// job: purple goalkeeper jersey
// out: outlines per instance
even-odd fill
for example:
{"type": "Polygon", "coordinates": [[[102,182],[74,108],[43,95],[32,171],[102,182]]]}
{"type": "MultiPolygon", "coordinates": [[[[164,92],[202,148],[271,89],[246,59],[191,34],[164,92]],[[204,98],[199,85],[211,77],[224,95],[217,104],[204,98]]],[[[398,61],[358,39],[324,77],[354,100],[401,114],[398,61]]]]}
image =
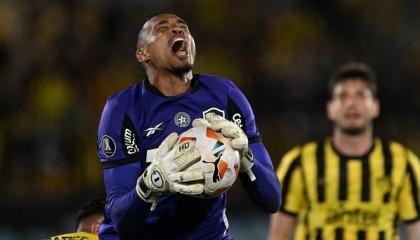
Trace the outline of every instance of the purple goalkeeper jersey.
{"type": "Polygon", "coordinates": [[[207,199],[200,199],[185,195],[170,193],[160,196],[156,210],[150,211],[151,204],[143,201],[137,194],[135,189],[138,178],[148,166],[153,158],[155,150],[168,135],[173,132],[181,133],[192,127],[191,122],[197,118],[203,118],[206,113],[212,112],[235,123],[243,129],[249,140],[249,147],[255,157],[255,163],[252,169],[257,181],[251,182],[246,174],[240,173],[239,177],[246,191],[253,202],[267,212],[277,212],[281,202],[280,185],[273,169],[271,160],[262,142],[256,126],[253,112],[247,100],[240,90],[229,79],[210,75],[195,74],[192,81],[192,91],[175,96],[165,96],[147,80],[129,87],[111,96],[105,105],[99,125],[98,136],[99,155],[103,170],[107,199],[105,219],[99,230],[99,239],[201,239],[231,239],[228,235],[228,222],[225,214],[226,206],[226,192],[218,197],[207,199]]]}

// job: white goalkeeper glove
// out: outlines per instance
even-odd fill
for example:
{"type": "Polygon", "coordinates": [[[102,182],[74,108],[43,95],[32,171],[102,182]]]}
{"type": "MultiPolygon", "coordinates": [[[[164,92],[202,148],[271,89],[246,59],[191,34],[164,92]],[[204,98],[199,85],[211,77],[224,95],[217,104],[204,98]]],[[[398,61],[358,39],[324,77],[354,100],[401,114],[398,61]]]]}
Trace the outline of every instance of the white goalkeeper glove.
{"type": "Polygon", "coordinates": [[[152,210],[156,207],[159,196],[164,193],[169,192],[174,192],[189,195],[197,195],[202,193],[204,188],[203,184],[204,176],[203,170],[200,168],[192,170],[185,170],[189,167],[200,160],[201,156],[193,141],[188,141],[176,144],[178,137],[178,133],[172,133],[162,142],[157,151],[155,159],[152,162],[138,179],[136,189],[138,194],[144,201],[152,203],[152,210]]]}
{"type": "Polygon", "coordinates": [[[256,178],[251,169],[254,164],[254,158],[252,153],[248,147],[248,139],[246,135],[240,127],[234,123],[223,118],[213,113],[208,113],[205,115],[206,119],[200,118],[194,120],[192,125],[195,127],[201,126],[205,126],[217,132],[221,132],[223,136],[231,139],[230,143],[233,148],[239,152],[240,156],[240,172],[246,172],[252,182],[256,179],[256,178]]]}

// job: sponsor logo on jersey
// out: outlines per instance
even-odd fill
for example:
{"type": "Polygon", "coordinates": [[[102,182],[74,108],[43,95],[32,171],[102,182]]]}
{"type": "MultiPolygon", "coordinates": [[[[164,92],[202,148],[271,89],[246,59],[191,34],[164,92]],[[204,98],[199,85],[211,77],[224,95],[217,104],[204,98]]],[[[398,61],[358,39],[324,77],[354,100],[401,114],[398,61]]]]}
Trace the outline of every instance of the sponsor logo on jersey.
{"type": "Polygon", "coordinates": [[[175,115],[174,120],[175,124],[179,127],[185,127],[189,126],[191,119],[189,115],[187,113],[183,112],[179,112],[175,115]]]}
{"type": "Polygon", "coordinates": [[[152,135],[157,131],[159,131],[163,129],[159,127],[165,122],[162,122],[153,127],[147,128],[149,129],[144,130],[146,133],[146,137],[148,137],[152,135]]]}
{"type": "Polygon", "coordinates": [[[128,154],[134,154],[138,152],[139,152],[138,146],[136,144],[136,140],[135,135],[130,129],[126,128],[125,127],[124,134],[124,141],[126,149],[128,154]]]}
{"type": "Polygon", "coordinates": [[[333,209],[328,212],[325,222],[328,224],[350,224],[370,226],[378,226],[379,223],[380,211],[376,210],[352,209],[345,209],[339,208],[337,209],[333,209]]]}
{"type": "Polygon", "coordinates": [[[115,153],[116,149],[116,145],[114,140],[109,136],[108,135],[104,135],[102,138],[102,151],[106,157],[112,157],[115,153]]]}
{"type": "Polygon", "coordinates": [[[225,112],[222,110],[215,107],[211,107],[213,108],[210,108],[203,112],[203,118],[206,119],[206,114],[211,113],[215,114],[215,115],[219,116],[224,119],[225,117],[225,112]]]}
{"type": "Polygon", "coordinates": [[[232,122],[233,122],[238,126],[241,128],[243,128],[243,118],[241,114],[239,113],[235,113],[232,117],[232,122]]]}

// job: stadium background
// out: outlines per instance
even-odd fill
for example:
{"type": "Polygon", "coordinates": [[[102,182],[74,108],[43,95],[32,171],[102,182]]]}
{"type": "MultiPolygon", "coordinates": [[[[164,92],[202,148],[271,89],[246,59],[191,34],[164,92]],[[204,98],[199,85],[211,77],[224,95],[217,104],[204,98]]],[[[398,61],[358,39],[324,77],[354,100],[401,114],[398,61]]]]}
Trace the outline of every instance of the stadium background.
{"type": "MultiPolygon", "coordinates": [[[[134,56],[136,37],[144,19],[151,14],[162,11],[176,13],[186,19],[195,38],[198,51],[197,62],[194,71],[228,76],[243,90],[253,106],[261,133],[275,165],[283,153],[292,146],[314,137],[327,135],[330,131],[330,124],[325,120],[324,106],[327,96],[325,85],[330,72],[341,64],[351,60],[367,61],[377,70],[382,111],[376,129],[379,135],[402,141],[416,152],[420,154],[420,96],[420,21],[418,17],[420,2],[415,0],[398,1],[330,0],[237,1],[215,0],[186,1],[176,0],[123,0],[119,1],[103,0],[56,1],[36,0],[0,0],[0,239],[40,239],[49,235],[72,231],[76,209],[88,198],[103,194],[102,173],[96,153],[96,133],[100,114],[107,97],[116,91],[143,79],[144,75],[134,56]]],[[[268,227],[268,217],[249,202],[240,185],[236,185],[229,194],[228,214],[232,235],[238,239],[265,239],[268,227]]]]}

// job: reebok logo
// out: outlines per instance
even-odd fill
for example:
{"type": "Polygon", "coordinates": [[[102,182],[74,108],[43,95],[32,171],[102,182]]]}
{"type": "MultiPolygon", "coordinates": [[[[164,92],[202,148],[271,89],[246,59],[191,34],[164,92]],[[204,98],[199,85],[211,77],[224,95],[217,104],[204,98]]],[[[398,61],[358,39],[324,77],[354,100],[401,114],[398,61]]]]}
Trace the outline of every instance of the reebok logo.
{"type": "Polygon", "coordinates": [[[165,122],[162,122],[153,127],[149,128],[143,131],[147,132],[146,135],[146,137],[148,137],[154,134],[156,131],[161,130],[163,130],[159,127],[165,122]]]}

